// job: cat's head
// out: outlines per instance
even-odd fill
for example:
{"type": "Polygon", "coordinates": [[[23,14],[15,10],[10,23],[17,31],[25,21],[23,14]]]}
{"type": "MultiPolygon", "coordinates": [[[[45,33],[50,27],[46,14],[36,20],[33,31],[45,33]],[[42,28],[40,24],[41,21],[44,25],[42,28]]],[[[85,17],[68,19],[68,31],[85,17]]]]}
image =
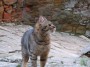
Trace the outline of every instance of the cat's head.
{"type": "Polygon", "coordinates": [[[37,28],[37,31],[46,32],[52,32],[50,33],[55,32],[56,28],[54,24],[53,26],[53,23],[47,20],[45,17],[41,16],[40,16],[37,22],[35,27],[37,28]]]}

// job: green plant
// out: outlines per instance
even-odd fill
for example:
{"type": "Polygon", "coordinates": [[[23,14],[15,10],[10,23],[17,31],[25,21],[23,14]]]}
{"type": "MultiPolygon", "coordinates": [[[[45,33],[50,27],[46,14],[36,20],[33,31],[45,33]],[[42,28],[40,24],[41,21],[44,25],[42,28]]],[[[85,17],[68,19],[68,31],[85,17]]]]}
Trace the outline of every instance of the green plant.
{"type": "Polygon", "coordinates": [[[18,64],[17,67],[21,67],[22,66],[18,64]]]}
{"type": "Polygon", "coordinates": [[[85,58],[81,58],[80,63],[81,66],[87,66],[87,59],[85,58]]]}

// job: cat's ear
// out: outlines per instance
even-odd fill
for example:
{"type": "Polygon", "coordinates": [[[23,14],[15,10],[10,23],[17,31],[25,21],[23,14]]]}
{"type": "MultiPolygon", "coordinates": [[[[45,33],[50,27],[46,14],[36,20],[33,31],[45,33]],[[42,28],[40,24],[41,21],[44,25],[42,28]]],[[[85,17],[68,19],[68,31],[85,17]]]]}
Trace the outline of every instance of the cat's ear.
{"type": "Polygon", "coordinates": [[[46,22],[47,20],[45,17],[41,16],[40,16],[38,20],[38,23],[42,23],[41,24],[46,22]]]}

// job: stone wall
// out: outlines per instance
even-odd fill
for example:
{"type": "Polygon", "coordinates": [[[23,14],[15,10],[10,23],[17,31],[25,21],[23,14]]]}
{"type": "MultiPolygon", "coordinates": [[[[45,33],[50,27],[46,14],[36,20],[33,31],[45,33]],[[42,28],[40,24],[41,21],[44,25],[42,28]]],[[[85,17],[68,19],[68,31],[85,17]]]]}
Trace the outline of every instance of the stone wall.
{"type": "Polygon", "coordinates": [[[8,22],[19,21],[24,21],[25,23],[34,22],[35,22],[35,19],[40,15],[45,15],[46,16],[50,13],[51,15],[52,12],[50,11],[53,11],[52,6],[54,9],[55,6],[59,6],[62,0],[0,0],[0,21],[8,22]]]}
{"type": "Polygon", "coordinates": [[[0,0],[0,21],[8,22],[17,21],[21,20],[22,14],[22,0],[0,0]]]}
{"type": "Polygon", "coordinates": [[[8,22],[19,21],[20,21],[25,24],[35,24],[36,20],[37,20],[39,15],[43,15],[44,16],[49,20],[51,21],[56,25],[57,29],[57,30],[65,32],[69,31],[71,33],[77,33],[84,34],[88,31],[85,30],[90,30],[90,11],[89,7],[90,9],[90,4],[89,0],[83,1],[85,0],[0,0],[0,21],[8,22]]]}
{"type": "Polygon", "coordinates": [[[62,0],[36,0],[32,1],[34,0],[29,1],[31,0],[26,0],[25,3],[25,8],[23,9],[29,9],[29,11],[24,10],[23,13],[23,18],[26,22],[25,21],[26,24],[33,23],[35,22],[39,15],[43,15],[49,19],[50,20],[51,19],[53,18],[51,18],[53,14],[52,14],[54,10],[55,6],[59,6],[62,0]]]}

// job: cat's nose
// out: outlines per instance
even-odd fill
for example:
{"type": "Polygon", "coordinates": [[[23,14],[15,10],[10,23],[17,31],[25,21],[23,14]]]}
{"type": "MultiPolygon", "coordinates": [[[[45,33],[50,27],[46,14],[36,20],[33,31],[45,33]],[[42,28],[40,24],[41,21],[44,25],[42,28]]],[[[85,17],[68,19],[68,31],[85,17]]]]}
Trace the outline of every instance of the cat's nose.
{"type": "Polygon", "coordinates": [[[53,28],[56,28],[54,25],[53,28]]]}
{"type": "Polygon", "coordinates": [[[55,29],[56,27],[55,26],[51,26],[51,29],[55,29]]]}
{"type": "Polygon", "coordinates": [[[54,26],[52,26],[52,28],[57,28],[54,26]]]}

